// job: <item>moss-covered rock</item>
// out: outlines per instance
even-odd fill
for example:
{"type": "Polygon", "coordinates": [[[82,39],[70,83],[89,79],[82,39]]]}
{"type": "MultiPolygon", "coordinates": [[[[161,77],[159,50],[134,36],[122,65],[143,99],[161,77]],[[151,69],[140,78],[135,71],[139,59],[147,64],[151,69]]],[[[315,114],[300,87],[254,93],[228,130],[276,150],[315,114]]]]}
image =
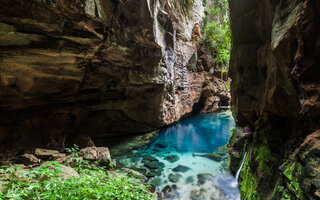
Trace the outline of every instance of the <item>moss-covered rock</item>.
{"type": "Polygon", "coordinates": [[[252,171],[250,168],[249,160],[250,160],[249,156],[247,156],[244,163],[243,167],[241,171],[239,182],[239,187],[241,195],[241,199],[255,199],[257,200],[261,199],[257,191],[257,187],[258,185],[257,180],[252,171]]]}

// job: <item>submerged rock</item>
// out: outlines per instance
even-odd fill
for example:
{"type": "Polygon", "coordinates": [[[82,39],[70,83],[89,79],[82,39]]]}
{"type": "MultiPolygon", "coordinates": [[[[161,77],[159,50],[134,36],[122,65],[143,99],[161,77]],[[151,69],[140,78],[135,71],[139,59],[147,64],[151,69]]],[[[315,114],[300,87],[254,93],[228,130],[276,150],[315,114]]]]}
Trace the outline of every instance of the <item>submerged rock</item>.
{"type": "Polygon", "coordinates": [[[178,174],[169,174],[168,178],[170,182],[177,183],[182,177],[182,175],[178,174]]]}
{"type": "Polygon", "coordinates": [[[203,173],[205,174],[198,174],[197,176],[198,180],[198,184],[202,185],[203,184],[207,181],[212,179],[213,177],[213,175],[208,173],[203,173]]]}
{"type": "Polygon", "coordinates": [[[173,163],[179,160],[181,158],[179,156],[175,155],[171,155],[167,156],[163,159],[166,160],[171,163],[173,163]]]}
{"type": "Polygon", "coordinates": [[[144,163],[155,161],[160,161],[158,159],[152,156],[147,155],[142,157],[144,158],[140,161],[144,163]]]}
{"type": "Polygon", "coordinates": [[[172,170],[172,171],[176,172],[180,172],[184,173],[188,171],[189,170],[191,170],[189,167],[181,165],[179,165],[172,170]]]}
{"type": "Polygon", "coordinates": [[[190,184],[194,183],[194,178],[192,176],[188,176],[190,177],[187,177],[186,182],[185,180],[186,184],[190,184]]]}
{"type": "Polygon", "coordinates": [[[156,161],[151,161],[153,162],[147,162],[144,164],[147,168],[151,169],[155,169],[164,168],[165,164],[164,166],[164,163],[156,161]]]}

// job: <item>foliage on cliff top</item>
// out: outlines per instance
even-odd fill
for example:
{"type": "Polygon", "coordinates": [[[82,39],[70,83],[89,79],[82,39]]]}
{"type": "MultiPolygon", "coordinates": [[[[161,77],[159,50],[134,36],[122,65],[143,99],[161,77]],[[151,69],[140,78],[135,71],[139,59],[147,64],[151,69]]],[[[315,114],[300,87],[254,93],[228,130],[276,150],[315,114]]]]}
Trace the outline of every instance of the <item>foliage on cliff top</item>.
{"type": "Polygon", "coordinates": [[[229,15],[228,0],[216,0],[210,9],[206,10],[205,24],[204,29],[204,42],[209,48],[211,52],[215,62],[221,64],[228,64],[230,58],[231,42],[231,35],[229,15]]]}
{"type": "Polygon", "coordinates": [[[77,199],[81,200],[88,199],[117,199],[140,200],[155,199],[155,196],[149,192],[145,186],[140,181],[126,173],[118,171],[106,171],[103,167],[95,166],[93,170],[91,165],[90,170],[85,166],[90,166],[88,162],[84,165],[83,161],[78,167],[79,176],[71,177],[67,179],[61,175],[63,171],[62,165],[54,161],[46,163],[39,167],[28,170],[23,170],[13,166],[1,167],[0,170],[0,199],[29,199],[54,200],[77,199]],[[6,180],[2,182],[1,180],[6,180]]]}

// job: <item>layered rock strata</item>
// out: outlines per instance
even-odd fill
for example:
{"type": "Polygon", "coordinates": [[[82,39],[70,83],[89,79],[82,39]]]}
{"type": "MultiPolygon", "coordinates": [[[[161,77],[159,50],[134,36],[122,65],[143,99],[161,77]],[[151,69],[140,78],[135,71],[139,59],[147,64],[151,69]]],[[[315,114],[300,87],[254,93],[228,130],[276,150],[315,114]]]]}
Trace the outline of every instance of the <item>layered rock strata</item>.
{"type": "Polygon", "coordinates": [[[229,0],[231,15],[231,24],[233,35],[233,44],[230,67],[232,82],[231,87],[233,110],[235,118],[239,127],[238,141],[232,142],[230,151],[232,158],[232,169],[236,170],[246,150],[248,153],[240,177],[239,183],[242,199],[320,199],[320,175],[319,171],[320,157],[319,135],[320,125],[320,67],[320,2],[310,0],[278,1],[264,0],[260,1],[250,0],[229,0]]]}
{"type": "Polygon", "coordinates": [[[115,135],[147,132],[173,122],[191,112],[203,112],[215,110],[221,98],[224,105],[228,102],[228,95],[223,82],[213,76],[212,65],[205,55],[198,56],[199,42],[191,39],[193,26],[203,19],[202,1],[197,0],[188,14],[170,0],[72,0],[68,1],[52,0],[1,0],[0,5],[0,142],[2,148],[22,146],[42,145],[53,148],[62,148],[67,144],[72,144],[76,136],[96,138],[115,135]]]}

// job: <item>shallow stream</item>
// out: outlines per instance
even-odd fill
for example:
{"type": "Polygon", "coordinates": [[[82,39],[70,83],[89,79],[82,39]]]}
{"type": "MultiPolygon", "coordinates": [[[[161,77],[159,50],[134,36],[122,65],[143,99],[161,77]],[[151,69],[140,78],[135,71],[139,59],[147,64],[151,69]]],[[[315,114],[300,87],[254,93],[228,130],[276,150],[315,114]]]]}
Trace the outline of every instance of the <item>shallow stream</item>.
{"type": "MultiPolygon", "coordinates": [[[[230,133],[230,128],[236,126],[230,111],[225,111],[209,114],[200,114],[163,129],[152,139],[148,142],[142,145],[136,140],[126,141],[111,148],[111,154],[118,154],[115,158],[119,161],[120,165],[137,170],[149,178],[148,182],[156,187],[156,191],[163,192],[165,199],[192,199],[235,200],[240,199],[237,181],[229,172],[229,157],[226,147],[230,133]]],[[[142,136],[141,141],[147,141],[151,138],[143,138],[142,136]]]]}

